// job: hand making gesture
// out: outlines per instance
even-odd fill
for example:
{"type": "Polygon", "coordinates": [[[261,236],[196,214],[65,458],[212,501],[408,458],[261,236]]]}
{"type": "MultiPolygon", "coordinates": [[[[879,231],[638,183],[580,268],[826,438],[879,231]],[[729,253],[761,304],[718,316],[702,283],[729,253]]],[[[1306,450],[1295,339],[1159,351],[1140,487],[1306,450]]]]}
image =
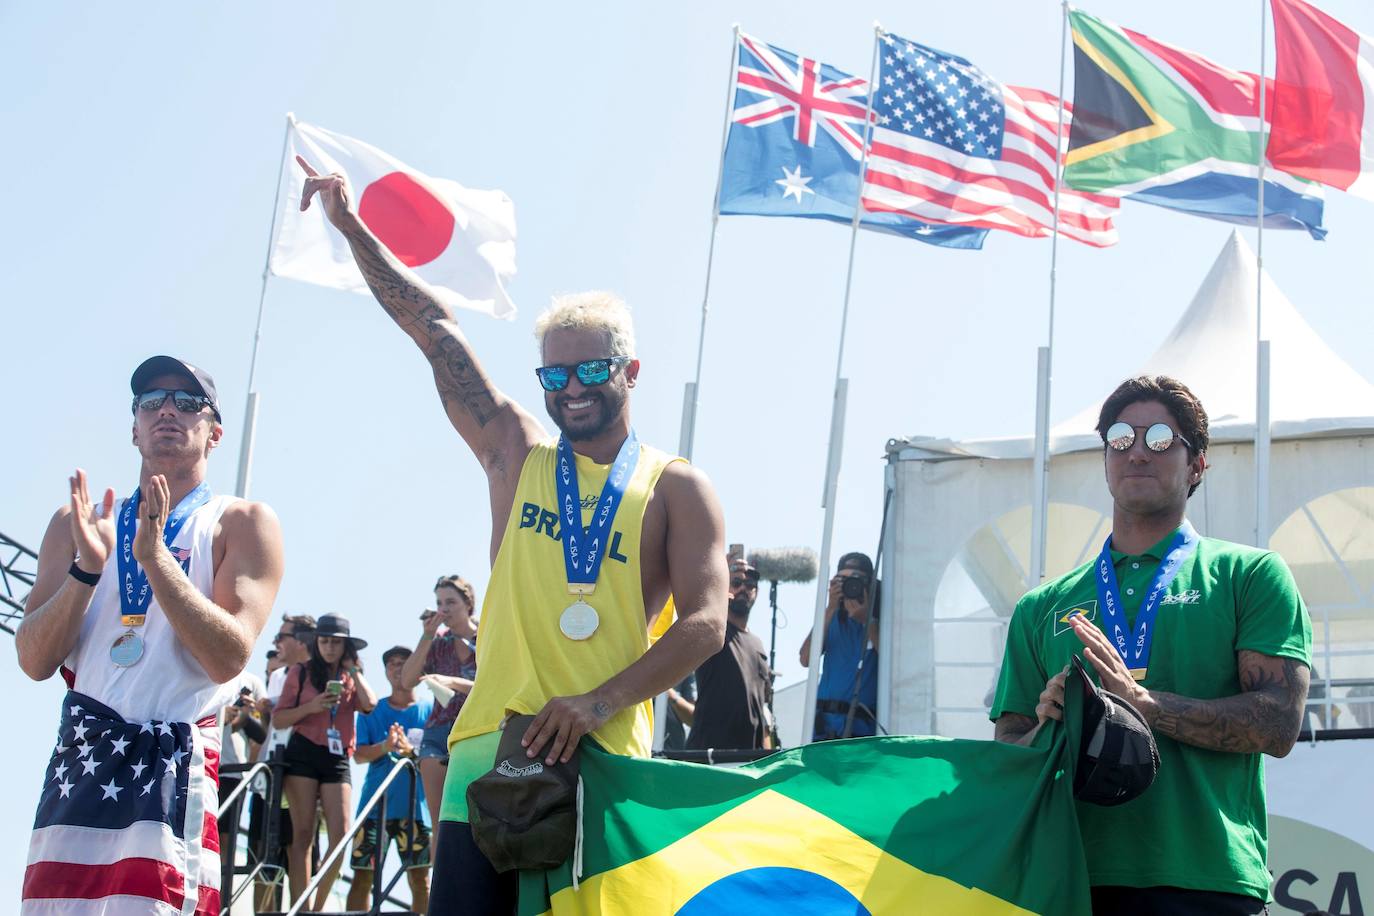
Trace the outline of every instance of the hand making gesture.
{"type": "Polygon", "coordinates": [[[346,179],[342,174],[334,173],[322,175],[301,157],[297,155],[295,160],[307,176],[302,191],[300,208],[303,213],[309,208],[312,198],[318,193],[327,218],[335,226],[341,229],[358,220],[353,208],[346,179]]]}
{"type": "Polygon", "coordinates": [[[85,572],[96,575],[101,572],[115,544],[116,536],[113,518],[114,490],[107,488],[100,505],[93,505],[88,494],[86,472],[78,468],[69,480],[71,508],[70,519],[72,539],[77,553],[77,565],[85,572]]]}
{"type": "Polygon", "coordinates": [[[165,549],[163,538],[166,523],[171,510],[170,503],[170,492],[165,475],[152,475],[146,487],[142,488],[136,530],[132,550],[134,557],[142,567],[147,568],[153,561],[159,549],[165,549]]]}

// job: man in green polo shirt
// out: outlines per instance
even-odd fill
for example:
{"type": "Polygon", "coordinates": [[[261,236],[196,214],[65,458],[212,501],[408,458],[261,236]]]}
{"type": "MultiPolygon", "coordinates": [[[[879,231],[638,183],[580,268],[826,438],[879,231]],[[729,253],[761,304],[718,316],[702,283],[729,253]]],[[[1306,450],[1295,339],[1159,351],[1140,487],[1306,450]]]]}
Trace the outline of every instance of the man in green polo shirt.
{"type": "Polygon", "coordinates": [[[1311,627],[1289,569],[1275,553],[1199,536],[1185,518],[1186,504],[1206,472],[1207,416],[1194,394],[1179,381],[1162,376],[1124,381],[1103,405],[1097,428],[1103,439],[1106,482],[1114,501],[1112,535],[1093,561],[1024,595],[1013,613],[992,717],[998,741],[1028,745],[1048,719],[1061,719],[1066,665],[1080,651],[1108,690],[1130,701],[1145,716],[1157,739],[1161,763],[1156,783],[1143,796],[1117,807],[1078,806],[1096,914],[1252,914],[1264,912],[1271,879],[1266,868],[1267,828],[1262,754],[1284,757],[1296,742],[1309,681],[1311,627]]]}

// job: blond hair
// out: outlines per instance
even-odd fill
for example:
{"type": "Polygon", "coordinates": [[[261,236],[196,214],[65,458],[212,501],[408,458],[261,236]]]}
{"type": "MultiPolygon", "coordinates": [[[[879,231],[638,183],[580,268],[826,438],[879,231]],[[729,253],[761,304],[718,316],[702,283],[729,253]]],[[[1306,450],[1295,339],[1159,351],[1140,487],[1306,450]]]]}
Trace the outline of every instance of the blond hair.
{"type": "Polygon", "coordinates": [[[635,342],[633,324],[628,305],[618,296],[608,291],[594,290],[554,297],[550,305],[535,321],[534,333],[542,354],[545,337],[550,330],[601,331],[608,336],[610,347],[609,356],[635,356],[635,342]]]}

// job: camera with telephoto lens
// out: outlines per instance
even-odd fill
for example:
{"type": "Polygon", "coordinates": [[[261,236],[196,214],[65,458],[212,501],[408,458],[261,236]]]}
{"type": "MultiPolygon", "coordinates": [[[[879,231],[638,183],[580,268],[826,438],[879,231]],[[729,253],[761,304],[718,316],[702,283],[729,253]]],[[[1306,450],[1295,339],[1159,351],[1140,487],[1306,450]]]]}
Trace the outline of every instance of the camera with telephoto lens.
{"type": "Polygon", "coordinates": [[[867,593],[868,584],[866,577],[859,575],[843,577],[841,584],[841,591],[843,598],[853,600],[863,600],[867,593]]]}

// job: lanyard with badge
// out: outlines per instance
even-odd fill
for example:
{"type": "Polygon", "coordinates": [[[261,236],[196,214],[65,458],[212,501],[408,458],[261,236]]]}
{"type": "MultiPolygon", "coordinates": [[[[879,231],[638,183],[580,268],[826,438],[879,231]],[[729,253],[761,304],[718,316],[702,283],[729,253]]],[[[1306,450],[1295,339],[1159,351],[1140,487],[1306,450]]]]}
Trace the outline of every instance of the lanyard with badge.
{"type": "MultiPolygon", "coordinates": [[[[132,547],[136,529],[138,507],[142,503],[141,490],[137,489],[126,503],[119,520],[117,534],[121,624],[129,629],[116,639],[110,650],[111,661],[118,667],[128,667],[138,662],[144,653],[144,640],[135,630],[145,624],[152,593],[146,574],[133,557],[132,547]]],[[[169,515],[163,530],[164,544],[170,549],[190,515],[209,500],[211,493],[207,483],[202,482],[183,498],[169,515]]]]}
{"type": "Polygon", "coordinates": [[[598,614],[585,598],[594,591],[613,522],[635,470],[639,456],[639,444],[635,432],[631,429],[609,472],[594,512],[591,526],[584,531],[582,524],[581,503],[575,458],[565,437],[560,436],[557,449],[556,488],[561,510],[561,537],[569,592],[578,596],[562,613],[559,622],[560,630],[567,638],[578,641],[590,638],[599,626],[598,614]]]}
{"type": "MultiPolygon", "coordinates": [[[[336,720],[338,709],[338,702],[330,707],[330,726],[326,732],[327,743],[329,753],[336,756],[344,756],[344,750],[341,733],[336,726],[336,720]]],[[[330,688],[333,684],[338,683],[340,688],[336,696],[341,697],[343,684],[339,681],[331,681],[326,684],[327,692],[334,693],[330,688]]]]}
{"type": "Polygon", "coordinates": [[[1128,644],[1127,625],[1119,594],[1119,588],[1111,553],[1111,536],[1105,541],[1097,565],[1096,585],[1100,604],[1103,609],[1103,625],[1134,680],[1140,681],[1145,678],[1154,634],[1154,620],[1165,592],[1179,571],[1183,562],[1193,553],[1199,543],[1199,536],[1191,524],[1185,519],[1166,549],[1137,615],[1133,644],[1128,644]]]}

